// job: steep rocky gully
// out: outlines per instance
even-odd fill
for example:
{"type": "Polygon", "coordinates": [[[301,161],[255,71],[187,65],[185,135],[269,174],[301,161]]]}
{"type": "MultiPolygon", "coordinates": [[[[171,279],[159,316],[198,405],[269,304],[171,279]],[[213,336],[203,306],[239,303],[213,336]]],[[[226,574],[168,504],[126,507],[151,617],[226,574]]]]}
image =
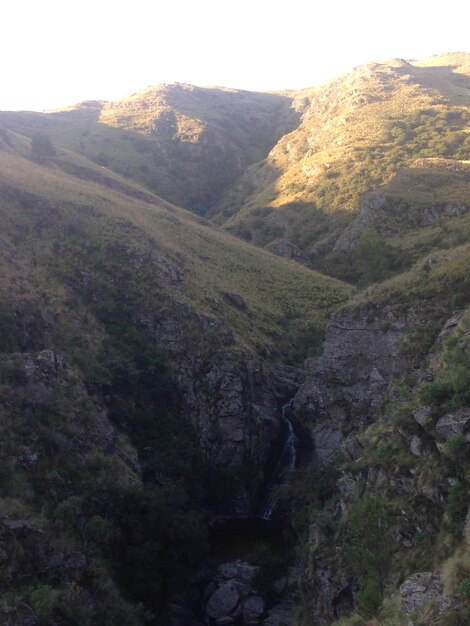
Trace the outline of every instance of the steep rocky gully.
{"type": "MultiPolygon", "coordinates": [[[[307,528],[297,529],[297,558],[285,561],[277,576],[250,562],[250,548],[237,545],[237,527],[227,525],[221,534],[225,545],[238,546],[241,552],[236,560],[236,549],[226,551],[232,558],[206,577],[202,600],[206,619],[211,624],[260,624],[278,626],[305,623],[323,626],[354,612],[360,599],[361,588],[357,573],[344,556],[345,533],[337,530],[347,525],[348,516],[357,504],[383,494],[387,505],[387,534],[394,557],[386,572],[387,584],[400,585],[402,618],[433,600],[439,614],[459,607],[456,598],[446,595],[440,573],[436,571],[412,572],[412,567],[427,560],[416,556],[416,547],[424,533],[432,541],[439,531],[445,501],[457,479],[444,473],[432,484],[425,476],[424,466],[446,460],[446,443],[455,434],[466,435],[470,420],[465,409],[442,417],[433,429],[426,421],[430,408],[415,408],[407,419],[395,419],[402,406],[401,397],[435,376],[435,361],[450,334],[455,331],[461,317],[444,307],[430,304],[407,306],[400,301],[365,303],[349,306],[333,315],[326,335],[322,356],[307,363],[304,382],[300,384],[292,403],[292,418],[301,441],[298,465],[314,469],[318,481],[327,475],[335,478],[328,506],[306,516],[307,528]],[[380,448],[393,450],[391,457],[371,459],[371,450],[380,448]],[[391,462],[393,455],[404,457],[403,463],[391,462]]],[[[286,545],[275,533],[288,528],[295,506],[295,494],[291,502],[282,499],[272,521],[260,531],[259,521],[256,532],[246,521],[242,531],[246,539],[263,533],[270,549],[281,554],[286,545]]],[[[174,620],[175,625],[189,623],[181,615],[174,620]]],[[[242,518],[249,510],[237,509],[242,518]]],[[[291,390],[284,387],[277,400],[287,392],[291,390]]],[[[231,381],[231,395],[238,388],[231,381]]]]}

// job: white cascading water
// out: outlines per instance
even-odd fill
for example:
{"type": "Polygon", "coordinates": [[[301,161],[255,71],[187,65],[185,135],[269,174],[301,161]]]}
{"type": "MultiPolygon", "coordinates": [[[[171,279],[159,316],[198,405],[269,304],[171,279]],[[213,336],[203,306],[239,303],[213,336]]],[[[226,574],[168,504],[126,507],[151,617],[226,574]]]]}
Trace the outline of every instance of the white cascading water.
{"type": "Polygon", "coordinates": [[[280,485],[285,480],[287,472],[295,467],[296,459],[296,438],[292,424],[289,418],[289,412],[292,406],[293,400],[291,400],[282,407],[282,418],[286,436],[282,450],[270,480],[267,487],[267,492],[260,508],[258,517],[263,520],[270,521],[274,510],[278,501],[278,490],[280,485]]]}

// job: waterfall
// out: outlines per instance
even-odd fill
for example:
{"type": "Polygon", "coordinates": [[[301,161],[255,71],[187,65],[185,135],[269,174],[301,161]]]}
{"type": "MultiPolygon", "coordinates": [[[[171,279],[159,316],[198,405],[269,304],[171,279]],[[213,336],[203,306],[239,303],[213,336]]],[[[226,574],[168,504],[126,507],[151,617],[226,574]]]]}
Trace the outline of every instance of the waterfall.
{"type": "Polygon", "coordinates": [[[296,438],[292,423],[289,418],[289,414],[293,403],[293,398],[282,407],[282,423],[285,434],[285,438],[283,446],[272,475],[267,487],[266,495],[261,505],[258,516],[261,519],[267,521],[271,520],[273,512],[278,502],[278,488],[284,482],[286,473],[295,467],[296,459],[296,438]]]}

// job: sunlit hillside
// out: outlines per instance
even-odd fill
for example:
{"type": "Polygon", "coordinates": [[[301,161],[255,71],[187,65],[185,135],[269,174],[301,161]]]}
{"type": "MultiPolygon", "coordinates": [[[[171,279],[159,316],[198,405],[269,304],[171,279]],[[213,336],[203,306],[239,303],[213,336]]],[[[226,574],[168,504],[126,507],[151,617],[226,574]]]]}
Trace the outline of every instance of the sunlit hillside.
{"type": "Polygon", "coordinates": [[[262,163],[254,165],[226,197],[216,218],[229,230],[262,245],[283,237],[299,246],[313,260],[323,248],[330,249],[341,226],[348,222],[359,208],[363,194],[389,183],[398,170],[409,165],[418,158],[435,158],[468,159],[470,148],[470,80],[467,53],[432,58],[421,63],[404,61],[399,59],[359,67],[324,86],[297,93],[293,105],[301,114],[301,122],[298,128],[281,139],[262,163]]]}
{"type": "Polygon", "coordinates": [[[291,98],[280,94],[266,94],[220,88],[201,88],[183,84],[153,86],[116,102],[89,101],[50,113],[1,113],[0,119],[19,132],[30,136],[36,132],[47,132],[53,141],[142,184],[171,202],[204,214],[251,164],[264,158],[278,139],[296,125],[297,116],[291,108],[291,98]]]}

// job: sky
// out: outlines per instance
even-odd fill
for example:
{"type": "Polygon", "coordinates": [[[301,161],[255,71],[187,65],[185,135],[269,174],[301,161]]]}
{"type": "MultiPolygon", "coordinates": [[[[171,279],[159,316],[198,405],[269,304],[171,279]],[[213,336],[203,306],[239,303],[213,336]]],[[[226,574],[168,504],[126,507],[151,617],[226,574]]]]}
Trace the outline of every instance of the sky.
{"type": "Polygon", "coordinates": [[[165,82],[184,82],[202,86],[223,86],[253,90],[296,89],[320,84],[360,64],[392,58],[418,59],[445,52],[470,50],[470,2],[466,0],[282,0],[79,0],[2,0],[0,11],[2,34],[0,38],[1,77],[0,110],[40,110],[73,104],[89,99],[118,99],[148,86],[165,82]]]}

